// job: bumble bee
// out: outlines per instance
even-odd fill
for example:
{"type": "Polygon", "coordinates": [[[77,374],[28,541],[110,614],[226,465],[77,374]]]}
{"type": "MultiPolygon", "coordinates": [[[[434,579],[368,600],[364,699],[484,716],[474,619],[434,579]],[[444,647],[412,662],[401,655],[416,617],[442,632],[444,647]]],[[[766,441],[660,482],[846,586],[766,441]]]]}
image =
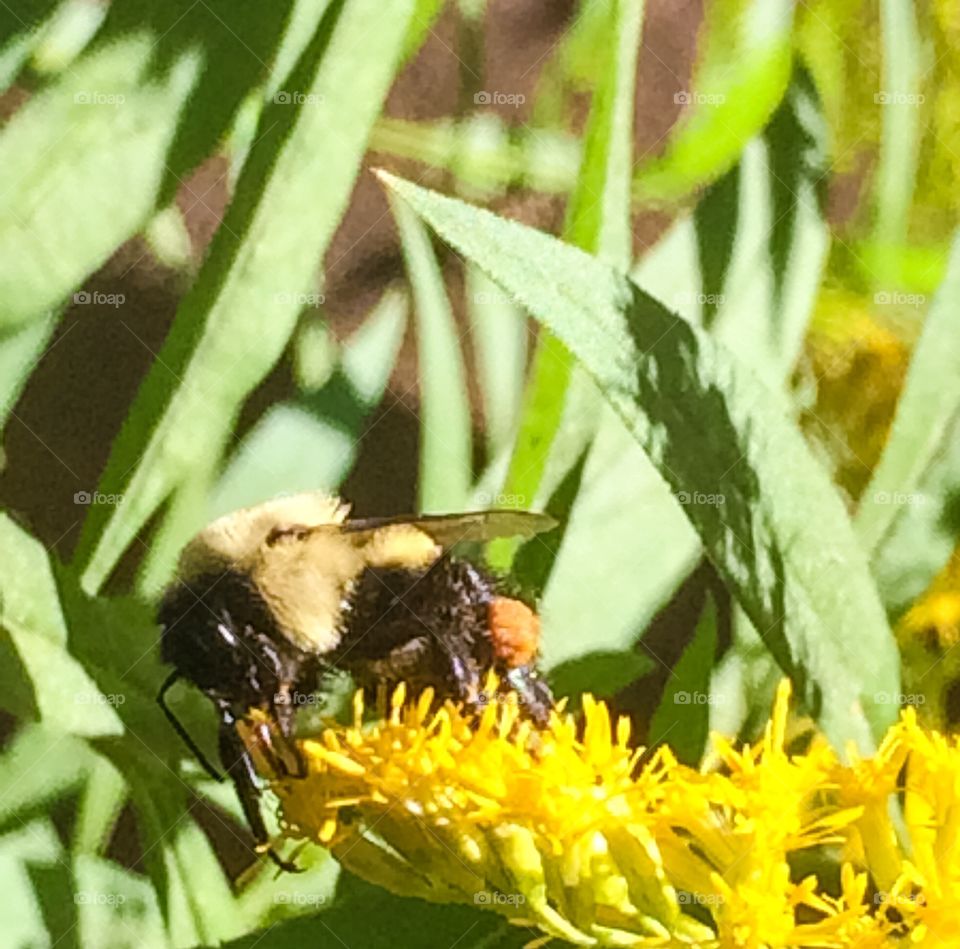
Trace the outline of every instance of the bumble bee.
{"type": "Polygon", "coordinates": [[[213,701],[220,715],[219,754],[225,772],[234,782],[244,814],[258,843],[282,869],[296,869],[272,851],[260,809],[255,766],[238,726],[270,755],[281,775],[302,776],[302,765],[291,741],[298,698],[320,690],[325,673],[345,670],[368,692],[403,681],[415,689],[431,686],[439,699],[451,698],[472,706],[483,703],[482,682],[487,669],[495,669],[531,718],[545,720],[553,700],[536,670],[540,620],[529,605],[502,592],[500,581],[477,565],[448,553],[455,544],[508,536],[531,536],[555,525],[547,515],[509,511],[491,511],[406,518],[348,519],[349,508],[338,499],[316,492],[277,499],[221,517],[199,533],[181,552],[176,581],[164,594],[159,609],[162,660],[174,667],[157,696],[164,713],[207,771],[218,780],[225,779],[207,761],[165,702],[166,692],[179,679],[188,680],[213,701]]]}

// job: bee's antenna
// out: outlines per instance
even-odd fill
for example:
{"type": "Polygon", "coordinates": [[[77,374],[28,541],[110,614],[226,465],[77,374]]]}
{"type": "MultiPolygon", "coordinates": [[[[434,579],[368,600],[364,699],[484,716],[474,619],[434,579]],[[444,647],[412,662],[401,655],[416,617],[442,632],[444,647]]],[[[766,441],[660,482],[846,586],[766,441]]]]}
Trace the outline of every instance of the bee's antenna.
{"type": "Polygon", "coordinates": [[[157,702],[172,726],[206,772],[216,781],[223,782],[226,778],[212,766],[207,758],[192,738],[185,728],[166,703],[165,697],[170,688],[181,678],[179,672],[175,671],[166,678],[157,696],[157,702]]]}

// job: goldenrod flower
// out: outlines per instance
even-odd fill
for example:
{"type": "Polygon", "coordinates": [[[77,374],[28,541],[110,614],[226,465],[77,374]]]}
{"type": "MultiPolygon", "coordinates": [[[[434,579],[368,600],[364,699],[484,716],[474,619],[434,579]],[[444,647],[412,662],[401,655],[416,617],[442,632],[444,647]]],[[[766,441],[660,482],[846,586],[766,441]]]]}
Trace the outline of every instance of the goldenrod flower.
{"type": "Polygon", "coordinates": [[[819,736],[803,754],[790,754],[785,742],[790,686],[782,684],[763,739],[741,748],[715,736],[711,770],[683,767],[666,746],[649,755],[632,746],[627,720],[612,721],[606,705],[585,697],[581,722],[559,708],[543,730],[523,720],[511,698],[499,699],[475,715],[448,701],[438,708],[430,691],[409,702],[402,687],[395,692],[380,721],[365,723],[363,699],[355,697],[353,725],[332,727],[300,745],[309,770],[306,778],[276,780],[286,836],[324,843],[352,871],[399,894],[479,905],[551,937],[586,946],[696,946],[706,948],[941,946],[960,943],[951,932],[960,909],[960,862],[954,856],[960,830],[960,751],[956,742],[922,729],[909,709],[872,758],[843,762],[819,736]],[[898,791],[905,792],[903,815],[898,812],[898,791]]]}

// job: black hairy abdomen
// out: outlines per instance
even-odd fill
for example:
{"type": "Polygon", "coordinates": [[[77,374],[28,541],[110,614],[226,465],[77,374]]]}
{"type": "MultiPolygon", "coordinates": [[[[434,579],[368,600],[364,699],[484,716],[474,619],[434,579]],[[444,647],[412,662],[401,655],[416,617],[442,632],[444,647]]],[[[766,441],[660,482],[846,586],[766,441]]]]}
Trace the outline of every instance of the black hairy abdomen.
{"type": "Polygon", "coordinates": [[[445,556],[426,569],[366,568],[360,576],[343,608],[341,637],[334,664],[351,671],[362,684],[390,683],[402,680],[417,686],[431,685],[442,694],[463,699],[477,684],[482,673],[493,665],[494,657],[489,632],[488,605],[496,593],[495,579],[468,562],[445,556]]]}

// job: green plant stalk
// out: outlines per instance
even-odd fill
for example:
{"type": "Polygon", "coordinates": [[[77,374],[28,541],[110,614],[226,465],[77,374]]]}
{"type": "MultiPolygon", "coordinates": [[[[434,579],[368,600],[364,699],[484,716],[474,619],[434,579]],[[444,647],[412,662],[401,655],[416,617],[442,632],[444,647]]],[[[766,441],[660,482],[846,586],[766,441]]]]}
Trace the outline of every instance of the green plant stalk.
{"type": "Polygon", "coordinates": [[[880,283],[879,276],[895,273],[898,268],[896,258],[897,251],[906,239],[918,158],[918,140],[920,124],[919,105],[907,98],[918,93],[921,69],[920,43],[913,0],[880,0],[881,26],[883,45],[883,93],[895,99],[886,103],[882,111],[882,129],[876,181],[874,238],[881,256],[874,266],[874,283],[880,283]]]}
{"type": "MultiPolygon", "coordinates": [[[[610,5],[609,34],[616,39],[615,53],[594,94],[577,185],[571,197],[563,232],[564,239],[588,252],[604,258],[625,271],[629,267],[632,251],[632,233],[630,227],[630,195],[633,147],[633,116],[637,66],[644,12],[644,0],[621,0],[610,5]]],[[[514,507],[530,507],[534,503],[549,459],[549,450],[560,427],[565,400],[575,363],[567,348],[547,328],[540,328],[516,440],[502,492],[514,507]]],[[[488,560],[495,569],[508,571],[520,543],[504,539],[488,545],[488,560]]]]}

